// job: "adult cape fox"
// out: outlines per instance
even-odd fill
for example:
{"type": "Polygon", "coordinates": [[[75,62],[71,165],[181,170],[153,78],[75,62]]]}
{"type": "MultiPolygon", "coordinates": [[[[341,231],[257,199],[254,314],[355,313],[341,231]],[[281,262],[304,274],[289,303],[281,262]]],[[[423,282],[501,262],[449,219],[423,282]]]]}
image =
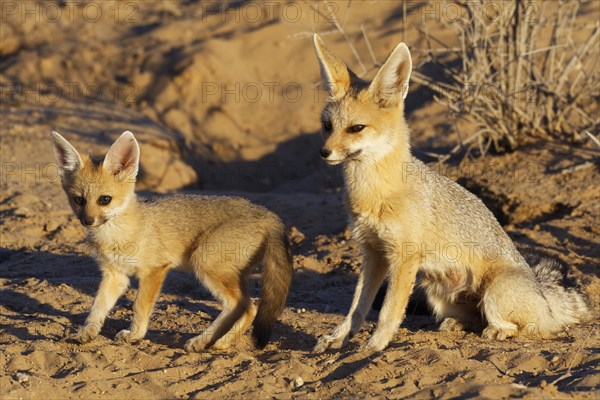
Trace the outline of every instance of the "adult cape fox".
{"type": "Polygon", "coordinates": [[[525,332],[547,337],[571,324],[586,320],[589,316],[588,306],[577,281],[567,268],[552,260],[542,260],[531,269],[492,214],[478,198],[451,180],[436,173],[412,156],[409,143],[409,130],[404,118],[404,106],[412,65],[409,50],[403,42],[396,47],[371,82],[362,81],[338,58],[327,49],[321,39],[315,34],[314,46],[329,96],[322,112],[322,133],[326,142],[320,151],[322,158],[331,165],[343,163],[347,204],[353,235],[361,244],[364,261],[349,313],[332,334],[320,337],[314,351],[319,352],[343,346],[360,327],[383,280],[388,278],[388,289],[379,316],[377,327],[367,344],[372,350],[382,350],[387,346],[405,316],[405,310],[419,271],[420,281],[434,315],[441,321],[440,331],[461,330],[477,322],[487,323],[482,335],[486,338],[501,340],[525,332]]]}
{"type": "Polygon", "coordinates": [[[283,310],[292,278],[291,256],[285,226],[276,215],[264,208],[240,198],[185,195],[172,195],[149,202],[138,202],[134,190],[135,180],[138,170],[140,149],[136,140],[131,132],[125,132],[114,142],[101,164],[79,154],[60,134],[53,132],[51,136],[62,184],[74,212],[88,231],[88,240],[93,247],[102,273],[102,280],[89,315],[75,337],[80,342],[88,342],[98,335],[108,313],[128,286],[131,275],[139,278],[139,289],[134,303],[131,327],[118,333],[116,338],[128,342],[142,339],[147,331],[149,318],[167,272],[173,268],[190,269],[222,305],[223,310],[212,324],[201,334],[187,341],[185,348],[189,351],[201,351],[209,348],[224,349],[235,341],[253,321],[253,337],[258,348],[263,348],[268,342],[274,322],[283,310]],[[248,294],[246,278],[252,266],[260,261],[264,264],[260,305],[255,306],[248,294]]]}

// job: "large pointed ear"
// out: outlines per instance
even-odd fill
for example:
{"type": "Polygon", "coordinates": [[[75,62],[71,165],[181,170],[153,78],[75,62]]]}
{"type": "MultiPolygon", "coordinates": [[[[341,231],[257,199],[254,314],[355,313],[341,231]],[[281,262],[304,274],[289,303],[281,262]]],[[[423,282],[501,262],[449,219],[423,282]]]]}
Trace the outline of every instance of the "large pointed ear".
{"type": "Polygon", "coordinates": [[[350,88],[351,80],[354,75],[352,71],[347,67],[345,63],[334,55],[325,45],[321,38],[315,33],[313,40],[315,50],[320,66],[321,76],[326,85],[328,93],[332,99],[340,99],[347,93],[350,88]]]}
{"type": "Polygon", "coordinates": [[[139,159],[140,151],[138,143],[132,133],[126,130],[113,144],[107,153],[103,162],[103,168],[114,175],[124,179],[130,179],[134,181],[138,171],[139,165],[139,159]]]}
{"type": "Polygon", "coordinates": [[[53,131],[51,135],[54,153],[58,166],[59,173],[62,177],[66,172],[74,172],[78,170],[83,166],[83,162],[78,152],[64,137],[57,132],[53,131]]]}
{"type": "Polygon", "coordinates": [[[392,52],[378,72],[368,88],[372,95],[381,105],[389,107],[398,105],[401,100],[405,99],[408,92],[409,81],[412,69],[412,61],[408,47],[404,43],[400,43],[392,52]]]}

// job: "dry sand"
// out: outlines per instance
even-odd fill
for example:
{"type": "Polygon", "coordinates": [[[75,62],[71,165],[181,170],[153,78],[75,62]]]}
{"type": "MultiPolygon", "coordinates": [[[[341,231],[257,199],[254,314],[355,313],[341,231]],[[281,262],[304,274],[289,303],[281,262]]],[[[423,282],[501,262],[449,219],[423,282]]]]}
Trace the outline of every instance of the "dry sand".
{"type": "MultiPolygon", "coordinates": [[[[0,280],[0,398],[4,399],[129,398],[329,398],[333,397],[442,398],[599,398],[600,324],[597,319],[600,304],[598,150],[589,145],[534,143],[515,153],[437,168],[483,198],[520,248],[543,250],[571,264],[584,281],[597,317],[589,324],[574,327],[553,340],[516,339],[500,343],[481,339],[478,333],[438,333],[435,320],[415,304],[390,345],[384,352],[372,354],[361,350],[373,329],[377,314],[374,310],[364,328],[343,351],[311,355],[317,336],[330,332],[348,310],[360,262],[357,244],[347,237],[339,170],[325,167],[318,158],[319,111],[325,95],[318,88],[318,68],[310,43],[310,33],[320,31],[332,49],[361,74],[362,70],[346,41],[332,27],[323,4],[238,2],[222,13],[217,2],[167,1],[127,2],[64,2],[59,8],[48,3],[2,1],[0,56],[1,109],[0,280]],[[142,171],[138,185],[143,195],[175,191],[239,194],[269,207],[293,227],[295,278],[287,306],[265,351],[254,351],[248,338],[229,351],[187,355],[182,345],[216,316],[219,306],[188,274],[172,273],[156,305],[146,340],[136,345],[114,343],[113,336],[128,325],[136,285],[119,301],[96,341],[82,346],[68,339],[84,320],[99,282],[99,273],[84,244],[85,230],[71,213],[57,179],[49,139],[50,130],[60,131],[78,148],[100,155],[123,130],[132,130],[141,141],[142,171]],[[321,7],[319,15],[307,5],[321,7]]],[[[356,3],[331,2],[371,77],[373,64],[360,30],[362,23],[372,41],[374,57],[381,62],[403,35],[417,61],[426,45],[417,28],[424,17],[444,17],[445,8],[425,10],[411,2],[404,23],[400,2],[385,1],[356,3]]],[[[414,85],[408,97],[407,112],[416,153],[446,152],[457,137],[444,112],[427,91],[414,85]]],[[[588,4],[581,13],[598,20],[598,8],[588,4]]]]}

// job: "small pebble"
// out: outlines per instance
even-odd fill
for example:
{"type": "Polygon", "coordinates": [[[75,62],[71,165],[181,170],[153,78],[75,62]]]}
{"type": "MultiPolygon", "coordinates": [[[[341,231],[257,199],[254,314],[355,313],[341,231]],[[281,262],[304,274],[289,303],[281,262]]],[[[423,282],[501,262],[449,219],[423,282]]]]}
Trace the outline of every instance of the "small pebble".
{"type": "Polygon", "coordinates": [[[295,388],[293,389],[298,388],[304,385],[304,382],[302,378],[300,377],[296,377],[292,382],[292,387],[295,388]]]}
{"type": "Polygon", "coordinates": [[[25,373],[19,372],[16,374],[16,380],[20,383],[24,383],[29,381],[31,376],[25,373]]]}

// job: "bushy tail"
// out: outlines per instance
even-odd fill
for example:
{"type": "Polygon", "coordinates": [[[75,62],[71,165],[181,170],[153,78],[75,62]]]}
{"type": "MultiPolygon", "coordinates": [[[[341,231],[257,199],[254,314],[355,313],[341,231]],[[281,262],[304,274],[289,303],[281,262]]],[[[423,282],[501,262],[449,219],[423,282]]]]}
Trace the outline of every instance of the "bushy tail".
{"type": "Polygon", "coordinates": [[[287,233],[283,224],[279,223],[277,228],[270,233],[267,239],[263,261],[263,280],[260,300],[257,313],[253,323],[253,335],[257,348],[264,348],[269,341],[273,325],[284,308],[289,288],[291,284],[293,272],[292,258],[287,233]]]}
{"type": "Polygon", "coordinates": [[[549,313],[548,326],[541,328],[549,332],[555,332],[560,330],[567,325],[584,322],[588,321],[591,317],[587,297],[583,290],[582,283],[566,264],[557,259],[551,258],[538,258],[536,263],[531,263],[537,281],[540,286],[541,292],[548,304],[549,313]]]}

